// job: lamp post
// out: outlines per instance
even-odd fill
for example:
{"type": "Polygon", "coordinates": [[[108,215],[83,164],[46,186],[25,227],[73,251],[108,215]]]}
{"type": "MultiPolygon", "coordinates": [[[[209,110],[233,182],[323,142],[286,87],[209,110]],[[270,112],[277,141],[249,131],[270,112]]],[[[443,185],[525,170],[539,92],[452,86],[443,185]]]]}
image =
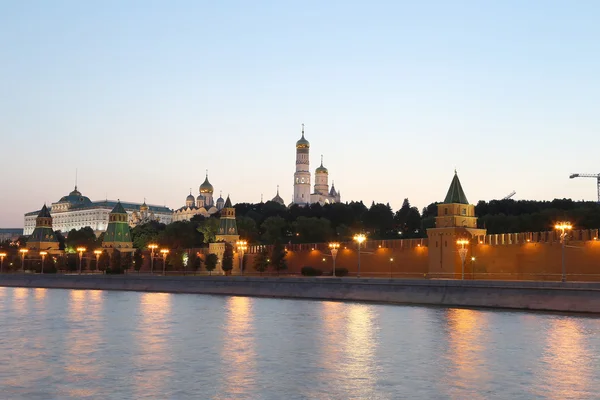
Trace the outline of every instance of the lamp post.
{"type": "Polygon", "coordinates": [[[340,244],[336,242],[331,242],[333,243],[329,243],[329,247],[332,255],[333,263],[333,272],[332,276],[335,277],[336,277],[336,258],[340,245],[340,244]]]}
{"type": "Polygon", "coordinates": [[[247,241],[244,240],[240,240],[236,242],[237,250],[239,251],[240,255],[240,275],[243,275],[243,261],[244,253],[247,248],[247,241]]]}
{"type": "Polygon", "coordinates": [[[3,263],[5,256],[6,258],[7,253],[1,252],[0,253],[0,273],[4,272],[3,271],[3,263]]]}
{"type": "Polygon", "coordinates": [[[461,276],[461,280],[464,280],[464,274],[465,260],[469,249],[465,248],[465,245],[469,244],[469,240],[464,239],[460,239],[456,241],[458,245],[461,245],[461,247],[458,251],[462,262],[461,276]]]}
{"type": "Polygon", "coordinates": [[[151,251],[151,269],[150,273],[153,274],[153,273],[154,253],[155,249],[159,248],[157,244],[149,244],[148,247],[151,251]]]}
{"type": "Polygon", "coordinates": [[[79,254],[79,274],[81,274],[82,270],[82,262],[83,254],[87,249],[84,247],[79,247],[76,249],[79,254]]]}
{"type": "Polygon", "coordinates": [[[394,277],[393,276],[393,271],[392,267],[393,267],[394,258],[392,256],[389,260],[390,264],[390,278],[394,277]]]}
{"type": "Polygon", "coordinates": [[[23,249],[19,249],[20,254],[21,252],[22,260],[22,272],[24,272],[25,257],[29,250],[27,249],[21,248],[23,249]]]}
{"type": "Polygon", "coordinates": [[[572,229],[572,225],[568,222],[560,222],[555,225],[555,229],[562,231],[560,235],[560,239],[562,246],[562,276],[561,281],[566,283],[566,271],[565,258],[566,236],[568,231],[572,229]]]}
{"type": "Polygon", "coordinates": [[[361,277],[360,276],[360,264],[361,248],[361,244],[366,240],[366,236],[363,234],[355,234],[353,238],[358,244],[358,263],[357,278],[361,277]]]}
{"type": "Polygon", "coordinates": [[[166,271],[166,258],[169,251],[168,249],[161,249],[160,252],[162,254],[163,258],[163,276],[165,275],[166,271]]]}
{"type": "Polygon", "coordinates": [[[102,251],[100,250],[94,250],[94,253],[96,257],[96,270],[100,271],[99,270],[99,258],[102,253],[102,251]]]}
{"type": "Polygon", "coordinates": [[[41,257],[41,274],[45,273],[44,272],[44,265],[45,257],[48,253],[45,251],[40,251],[39,253],[41,257]]]}

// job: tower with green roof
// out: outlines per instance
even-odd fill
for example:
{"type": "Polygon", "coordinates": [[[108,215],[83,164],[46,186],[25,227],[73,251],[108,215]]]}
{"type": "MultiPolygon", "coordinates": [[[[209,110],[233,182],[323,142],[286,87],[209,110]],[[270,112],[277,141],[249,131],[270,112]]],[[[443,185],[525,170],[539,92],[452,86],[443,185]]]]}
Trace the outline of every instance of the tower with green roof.
{"type": "Polygon", "coordinates": [[[477,218],[475,214],[475,206],[469,203],[466,196],[456,170],[443,203],[437,204],[438,212],[435,222],[435,227],[427,230],[429,242],[428,248],[429,268],[430,275],[449,278],[461,277],[462,262],[459,256],[457,240],[464,239],[475,242],[486,234],[486,230],[477,228],[477,218]]]}
{"type": "Polygon", "coordinates": [[[216,239],[217,243],[222,241],[230,243],[235,243],[239,238],[236,222],[235,211],[229,196],[228,196],[226,200],[223,208],[221,211],[220,224],[217,232],[216,239]]]}
{"type": "Polygon", "coordinates": [[[26,245],[29,250],[40,251],[59,251],[59,243],[53,230],[52,225],[52,217],[45,203],[36,218],[36,225],[33,232],[29,237],[26,245]]]}
{"type": "Polygon", "coordinates": [[[127,213],[120,202],[119,200],[109,215],[109,221],[102,245],[102,247],[110,251],[114,249],[121,251],[128,252],[133,251],[133,247],[127,213]]]}

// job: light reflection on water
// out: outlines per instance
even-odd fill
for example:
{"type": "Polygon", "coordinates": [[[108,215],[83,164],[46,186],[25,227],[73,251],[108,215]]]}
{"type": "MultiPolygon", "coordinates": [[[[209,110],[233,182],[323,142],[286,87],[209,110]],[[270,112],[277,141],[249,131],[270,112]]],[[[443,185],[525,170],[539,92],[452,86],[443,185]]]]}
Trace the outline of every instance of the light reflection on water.
{"type": "Polygon", "coordinates": [[[1,397],[9,399],[145,399],[393,399],[400,398],[423,399],[445,398],[454,399],[593,399],[600,391],[600,320],[592,317],[498,311],[391,306],[348,303],[146,293],[42,289],[0,288],[0,353],[5,361],[0,364],[1,397]]]}

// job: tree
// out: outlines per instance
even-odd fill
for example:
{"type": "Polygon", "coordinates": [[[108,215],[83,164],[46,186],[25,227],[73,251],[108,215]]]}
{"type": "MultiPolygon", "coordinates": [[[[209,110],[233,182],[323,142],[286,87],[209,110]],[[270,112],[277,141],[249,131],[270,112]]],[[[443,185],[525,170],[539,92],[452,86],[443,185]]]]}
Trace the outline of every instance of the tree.
{"type": "Polygon", "coordinates": [[[259,238],[259,231],[255,220],[249,217],[245,216],[241,216],[236,218],[236,223],[239,235],[249,242],[256,242],[259,238]]]}
{"type": "Polygon", "coordinates": [[[254,260],[254,269],[259,272],[262,277],[263,272],[267,270],[269,263],[268,252],[267,250],[264,246],[262,249],[257,255],[254,260]]]}
{"type": "Polygon", "coordinates": [[[218,261],[218,257],[215,253],[211,253],[207,255],[205,263],[206,270],[209,271],[209,275],[212,275],[212,271],[216,268],[218,261]]]}
{"type": "Polygon", "coordinates": [[[409,238],[413,237],[420,236],[418,231],[421,227],[421,217],[417,208],[415,207],[411,207],[409,200],[405,198],[402,207],[398,210],[394,216],[394,221],[396,228],[401,233],[403,238],[409,238]]]}
{"type": "Polygon", "coordinates": [[[91,250],[97,247],[97,239],[93,229],[90,227],[84,227],[78,230],[73,229],[69,231],[68,235],[65,240],[65,245],[67,249],[74,250],[80,247],[84,247],[88,250],[91,250]]]}
{"type": "Polygon", "coordinates": [[[269,244],[274,243],[278,241],[282,242],[284,234],[284,230],[287,226],[286,220],[279,216],[273,216],[268,218],[262,223],[261,228],[263,232],[262,236],[264,241],[269,244]]]}
{"type": "Polygon", "coordinates": [[[110,258],[110,272],[113,273],[117,274],[121,273],[121,261],[122,261],[121,257],[121,253],[118,249],[114,249],[110,258]]]}
{"type": "Polygon", "coordinates": [[[109,268],[110,262],[110,257],[106,249],[105,248],[98,259],[98,270],[103,272],[107,270],[109,268]]]}
{"type": "Polygon", "coordinates": [[[201,266],[202,260],[196,252],[192,251],[189,256],[188,259],[188,268],[192,270],[194,273],[199,270],[201,266]]]}
{"type": "Polygon", "coordinates": [[[222,261],[222,269],[228,276],[233,268],[234,257],[233,254],[233,247],[230,243],[226,243],[222,261]]]}
{"type": "Polygon", "coordinates": [[[162,232],[166,229],[166,225],[155,221],[151,221],[144,224],[137,225],[131,230],[131,234],[133,245],[136,248],[142,249],[147,248],[148,244],[155,243],[157,242],[160,234],[162,232]]]}
{"type": "Polygon", "coordinates": [[[324,218],[306,217],[299,217],[293,224],[294,230],[300,242],[305,243],[325,242],[331,240],[333,233],[331,226],[330,221],[324,218]]]}
{"type": "Polygon", "coordinates": [[[122,270],[126,271],[130,269],[131,269],[133,262],[132,253],[130,252],[126,252],[122,254],[121,267],[122,270]]]}
{"type": "Polygon", "coordinates": [[[133,266],[135,271],[139,273],[139,272],[143,265],[143,257],[142,252],[139,248],[135,250],[133,258],[133,266]]]}
{"type": "Polygon", "coordinates": [[[56,231],[55,230],[55,235],[59,244],[59,250],[65,250],[65,242],[66,240],[64,236],[60,230],[56,231]]]}
{"type": "Polygon", "coordinates": [[[67,269],[66,258],[64,255],[61,255],[57,257],[56,269],[59,271],[63,271],[67,269]]]}
{"type": "Polygon", "coordinates": [[[383,239],[391,237],[392,232],[391,232],[394,225],[394,215],[389,205],[381,204],[382,203],[377,204],[373,203],[369,210],[364,215],[363,221],[366,228],[373,233],[372,239],[383,239]]]}
{"type": "Polygon", "coordinates": [[[287,269],[287,263],[286,258],[287,252],[282,244],[278,242],[273,247],[271,259],[271,263],[276,271],[279,276],[280,271],[287,269]]]}
{"type": "Polygon", "coordinates": [[[219,219],[213,217],[203,220],[198,224],[197,231],[203,235],[203,242],[207,244],[215,242],[216,236],[220,223],[219,219]]]}
{"type": "Polygon", "coordinates": [[[168,256],[167,261],[168,266],[170,266],[172,270],[179,271],[183,270],[184,266],[183,257],[184,251],[181,249],[175,249],[170,252],[168,256]]]}
{"type": "Polygon", "coordinates": [[[66,261],[66,269],[71,272],[77,271],[78,267],[78,255],[76,254],[67,254],[66,261]]]}

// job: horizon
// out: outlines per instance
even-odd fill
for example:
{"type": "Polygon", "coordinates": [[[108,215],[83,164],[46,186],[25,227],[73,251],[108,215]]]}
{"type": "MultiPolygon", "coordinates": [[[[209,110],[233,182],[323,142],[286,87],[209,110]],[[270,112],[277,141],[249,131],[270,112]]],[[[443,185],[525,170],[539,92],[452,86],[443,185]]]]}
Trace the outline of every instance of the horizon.
{"type": "Polygon", "coordinates": [[[234,203],[256,203],[272,199],[278,190],[287,205],[292,199],[296,140],[300,139],[301,123],[306,123],[306,138],[310,143],[311,177],[322,156],[343,202],[388,203],[396,211],[406,198],[419,209],[443,199],[456,169],[470,204],[502,198],[516,190],[515,200],[551,201],[555,199],[598,201],[595,179],[568,179],[571,173],[599,174],[596,149],[600,147],[599,122],[595,105],[600,99],[599,57],[596,40],[600,33],[594,17],[600,10],[598,2],[506,2],[498,4],[375,1],[366,6],[360,2],[281,4],[269,2],[213,4],[182,1],[173,4],[108,1],[100,4],[63,1],[8,4],[0,18],[0,50],[5,68],[0,75],[0,117],[5,175],[0,196],[0,228],[22,227],[25,214],[57,201],[71,191],[76,180],[82,194],[97,202],[109,197],[132,203],[164,205],[174,210],[184,205],[190,186],[195,197],[207,169],[216,196],[229,193],[234,203]]]}

